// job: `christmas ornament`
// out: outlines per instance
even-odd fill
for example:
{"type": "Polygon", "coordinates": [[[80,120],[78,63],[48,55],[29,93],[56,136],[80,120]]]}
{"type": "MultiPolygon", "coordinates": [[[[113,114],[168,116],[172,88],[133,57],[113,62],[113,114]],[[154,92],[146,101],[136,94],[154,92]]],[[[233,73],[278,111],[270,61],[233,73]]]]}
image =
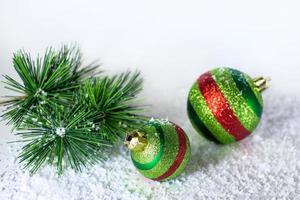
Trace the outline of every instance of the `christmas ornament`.
{"type": "Polygon", "coordinates": [[[129,134],[126,138],[125,143],[131,151],[131,156],[133,163],[140,173],[146,177],[153,180],[161,181],[171,179],[179,175],[183,171],[187,164],[190,158],[190,148],[189,139],[181,128],[172,122],[160,120],[150,120],[149,123],[140,129],[129,134]]]}
{"type": "Polygon", "coordinates": [[[208,139],[218,143],[226,144],[241,140],[251,134],[251,132],[255,129],[259,122],[263,111],[263,100],[261,94],[262,91],[267,88],[268,80],[265,78],[260,77],[255,79],[250,78],[248,75],[237,70],[229,68],[217,68],[205,73],[201,75],[193,85],[189,93],[187,106],[189,119],[192,123],[194,128],[208,139]]]}

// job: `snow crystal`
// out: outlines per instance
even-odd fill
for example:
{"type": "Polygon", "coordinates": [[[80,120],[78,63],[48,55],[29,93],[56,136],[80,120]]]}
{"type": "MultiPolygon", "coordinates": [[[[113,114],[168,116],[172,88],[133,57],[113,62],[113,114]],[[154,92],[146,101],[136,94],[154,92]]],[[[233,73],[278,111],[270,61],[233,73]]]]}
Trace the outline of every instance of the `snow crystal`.
{"type": "Polygon", "coordinates": [[[63,137],[65,136],[65,132],[66,132],[65,128],[59,127],[60,128],[56,128],[55,132],[58,136],[63,137]]]}
{"type": "Polygon", "coordinates": [[[94,128],[95,131],[99,131],[100,130],[100,126],[98,125],[97,124],[94,128]]]}
{"type": "Polygon", "coordinates": [[[37,122],[39,120],[37,118],[33,118],[31,119],[33,122],[37,122]]]}
{"type": "Polygon", "coordinates": [[[41,95],[46,96],[47,96],[47,92],[46,92],[42,90],[41,95]]]}

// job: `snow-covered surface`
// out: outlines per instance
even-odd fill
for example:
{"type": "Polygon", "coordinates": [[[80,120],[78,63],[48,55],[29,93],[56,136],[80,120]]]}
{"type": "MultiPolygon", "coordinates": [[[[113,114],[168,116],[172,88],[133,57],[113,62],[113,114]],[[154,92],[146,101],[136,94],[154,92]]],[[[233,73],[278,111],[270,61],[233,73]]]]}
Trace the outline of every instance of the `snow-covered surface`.
{"type": "MultiPolygon", "coordinates": [[[[266,93],[265,108],[261,123],[255,133],[240,143],[224,146],[220,146],[207,142],[193,130],[185,115],[175,111],[160,112],[160,116],[171,114],[173,119],[179,119],[178,123],[185,129],[191,141],[192,147],[192,155],[191,160],[185,172],[177,179],[167,182],[160,183],[145,179],[137,172],[131,162],[127,151],[122,146],[114,150],[109,160],[81,173],[76,173],[70,170],[65,171],[62,177],[57,177],[55,169],[47,166],[37,174],[32,176],[22,170],[17,158],[18,146],[9,144],[1,144],[0,161],[1,168],[0,175],[0,199],[124,199],[190,199],[211,198],[254,199],[269,199],[273,198],[286,199],[300,199],[300,193],[300,159],[300,139],[299,135],[300,125],[300,99],[293,97],[288,97],[276,94],[266,93]]],[[[181,111],[185,104],[184,96],[180,95],[177,101],[173,105],[173,111],[177,106],[181,111]]]]}

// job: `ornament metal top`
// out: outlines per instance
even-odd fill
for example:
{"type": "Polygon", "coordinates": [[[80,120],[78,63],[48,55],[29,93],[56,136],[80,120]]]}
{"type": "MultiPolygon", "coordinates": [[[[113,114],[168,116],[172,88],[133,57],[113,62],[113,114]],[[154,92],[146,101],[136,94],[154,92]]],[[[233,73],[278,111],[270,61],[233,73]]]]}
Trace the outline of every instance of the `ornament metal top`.
{"type": "Polygon", "coordinates": [[[201,75],[193,85],[189,93],[187,107],[188,115],[193,126],[196,130],[208,139],[217,143],[224,144],[230,143],[241,140],[251,134],[251,133],[257,126],[261,117],[263,109],[263,100],[261,94],[261,92],[267,88],[269,79],[267,78],[260,77],[253,79],[246,74],[235,69],[227,68],[216,68],[201,75]]]}

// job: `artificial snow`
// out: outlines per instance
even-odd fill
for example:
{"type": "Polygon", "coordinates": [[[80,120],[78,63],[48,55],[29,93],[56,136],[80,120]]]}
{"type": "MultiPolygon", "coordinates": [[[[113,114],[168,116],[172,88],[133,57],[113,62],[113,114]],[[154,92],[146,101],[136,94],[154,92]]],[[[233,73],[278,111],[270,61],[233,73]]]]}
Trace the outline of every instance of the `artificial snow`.
{"type": "Polygon", "coordinates": [[[0,200],[13,199],[69,199],[153,199],[237,199],[300,199],[300,139],[299,135],[300,127],[300,98],[276,94],[267,93],[264,97],[265,101],[264,113],[260,125],[253,134],[239,143],[228,145],[218,145],[208,142],[195,132],[183,111],[186,100],[184,96],[172,103],[172,107],[164,109],[153,107],[153,113],[159,113],[159,117],[170,117],[172,121],[176,122],[185,130],[191,141],[192,151],[191,160],[184,173],[176,179],[161,183],[145,179],[135,169],[130,159],[129,153],[122,145],[111,152],[108,160],[80,173],[67,169],[60,178],[56,175],[55,167],[46,166],[35,175],[30,176],[28,172],[24,171],[19,163],[17,157],[20,144],[3,144],[0,148],[0,200]]]}
{"type": "Polygon", "coordinates": [[[65,131],[66,133],[65,128],[61,127],[58,128],[56,128],[55,132],[58,136],[63,137],[65,136],[65,131]]]}

